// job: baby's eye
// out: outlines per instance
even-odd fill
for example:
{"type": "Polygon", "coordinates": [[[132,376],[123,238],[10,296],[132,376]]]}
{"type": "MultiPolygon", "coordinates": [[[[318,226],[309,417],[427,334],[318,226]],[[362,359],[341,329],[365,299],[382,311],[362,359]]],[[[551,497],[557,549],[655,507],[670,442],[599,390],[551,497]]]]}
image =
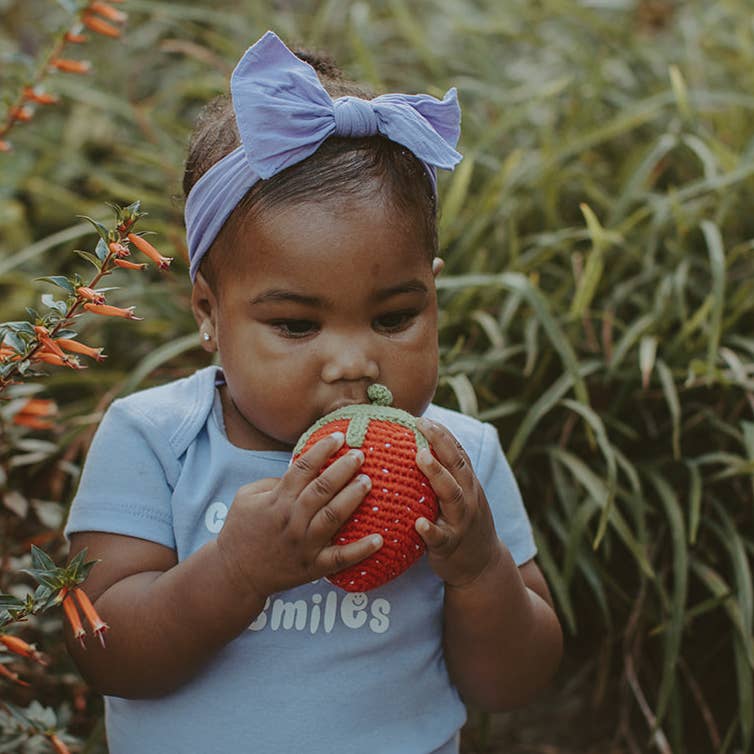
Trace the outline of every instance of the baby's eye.
{"type": "Polygon", "coordinates": [[[314,333],[318,330],[318,325],[314,321],[299,319],[286,319],[282,320],[274,320],[270,322],[270,325],[279,331],[284,337],[295,338],[300,338],[305,337],[314,333]]]}
{"type": "Polygon", "coordinates": [[[374,321],[374,327],[376,329],[391,333],[400,331],[407,328],[413,321],[417,315],[416,310],[401,310],[403,311],[390,312],[377,317],[374,321]]]}

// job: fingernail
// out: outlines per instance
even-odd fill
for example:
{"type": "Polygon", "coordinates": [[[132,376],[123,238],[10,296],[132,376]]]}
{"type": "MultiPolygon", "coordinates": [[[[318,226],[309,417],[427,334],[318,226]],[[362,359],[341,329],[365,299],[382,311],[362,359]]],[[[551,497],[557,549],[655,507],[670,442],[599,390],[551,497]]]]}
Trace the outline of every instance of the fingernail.
{"type": "Polygon", "coordinates": [[[416,420],[417,425],[420,429],[425,428],[423,429],[428,430],[433,427],[433,423],[429,420],[424,417],[418,417],[416,420]]]}
{"type": "Polygon", "coordinates": [[[330,435],[336,442],[338,447],[342,446],[345,440],[345,434],[341,432],[335,432],[330,435]]]}
{"type": "Polygon", "coordinates": [[[428,532],[430,527],[427,519],[423,518],[419,518],[416,522],[416,526],[417,530],[423,533],[428,532]]]}
{"type": "Polygon", "coordinates": [[[361,474],[356,477],[357,482],[364,486],[368,489],[370,489],[372,485],[371,478],[365,474],[361,474]]]}
{"type": "Polygon", "coordinates": [[[380,535],[373,535],[371,538],[371,544],[376,547],[378,547],[382,546],[383,542],[382,536],[380,535]]]}
{"type": "Polygon", "coordinates": [[[417,463],[424,465],[429,465],[432,461],[432,455],[431,451],[426,448],[422,448],[417,454],[417,463]]]}
{"type": "Polygon", "coordinates": [[[349,451],[349,455],[352,457],[360,464],[364,462],[364,456],[363,452],[357,449],[353,449],[349,451]]]}

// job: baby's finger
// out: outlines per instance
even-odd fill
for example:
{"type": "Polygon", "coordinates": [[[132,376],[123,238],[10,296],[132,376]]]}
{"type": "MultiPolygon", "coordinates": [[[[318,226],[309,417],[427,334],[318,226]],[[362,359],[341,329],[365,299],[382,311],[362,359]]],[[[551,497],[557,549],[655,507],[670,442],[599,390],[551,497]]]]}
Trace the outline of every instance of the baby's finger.
{"type": "Polygon", "coordinates": [[[464,485],[471,481],[473,473],[470,459],[462,446],[449,430],[441,425],[422,417],[417,420],[417,425],[422,434],[427,438],[437,458],[440,462],[460,484],[464,485]]]}
{"type": "Polygon", "coordinates": [[[315,559],[315,569],[323,576],[330,575],[356,564],[379,550],[383,544],[382,536],[378,534],[373,534],[351,543],[344,545],[332,545],[324,548],[315,559]]]}
{"type": "Polygon", "coordinates": [[[452,548],[453,535],[450,530],[430,521],[423,517],[419,517],[415,523],[415,529],[424,542],[429,552],[445,552],[452,548]]]}
{"type": "Polygon", "coordinates": [[[357,449],[351,449],[336,460],[311,481],[300,494],[298,498],[298,503],[294,511],[294,515],[301,518],[304,528],[308,529],[312,520],[323,507],[327,507],[355,475],[363,463],[364,455],[362,451],[357,449]]]}
{"type": "Polygon", "coordinates": [[[296,458],[283,476],[281,482],[281,490],[297,498],[310,482],[317,477],[328,459],[340,449],[345,441],[345,435],[341,432],[336,432],[316,442],[313,446],[296,458]]]}
{"type": "Polygon", "coordinates": [[[458,525],[464,518],[466,504],[464,490],[456,479],[432,454],[427,448],[420,450],[417,454],[416,459],[419,469],[425,474],[437,496],[441,513],[451,526],[458,525]]]}
{"type": "Polygon", "coordinates": [[[315,542],[329,542],[349,517],[358,507],[371,488],[371,479],[365,474],[359,474],[327,503],[316,512],[310,522],[308,532],[315,542]]]}

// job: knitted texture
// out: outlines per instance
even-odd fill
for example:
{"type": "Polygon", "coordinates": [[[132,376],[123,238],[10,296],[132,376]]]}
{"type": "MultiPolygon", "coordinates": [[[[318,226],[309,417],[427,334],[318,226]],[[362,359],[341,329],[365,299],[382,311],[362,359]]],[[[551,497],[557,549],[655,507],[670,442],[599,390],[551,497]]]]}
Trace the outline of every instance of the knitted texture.
{"type": "MultiPolygon", "coordinates": [[[[372,482],[371,491],[335,535],[333,544],[344,545],[376,532],[382,535],[384,544],[377,552],[355,565],[328,577],[329,581],[349,592],[364,592],[386,583],[400,575],[425,552],[424,543],[414,529],[415,521],[422,516],[431,521],[436,521],[438,509],[437,498],[426,477],[415,464],[415,457],[419,447],[428,447],[426,440],[416,429],[414,418],[406,412],[382,405],[359,405],[342,408],[322,418],[301,437],[294,450],[294,458],[330,433],[340,431],[346,435],[346,444],[329,460],[327,466],[354,447],[359,447],[366,457],[360,472],[368,475],[372,482]]],[[[383,396],[370,388],[370,398],[384,401],[383,396]]]]}

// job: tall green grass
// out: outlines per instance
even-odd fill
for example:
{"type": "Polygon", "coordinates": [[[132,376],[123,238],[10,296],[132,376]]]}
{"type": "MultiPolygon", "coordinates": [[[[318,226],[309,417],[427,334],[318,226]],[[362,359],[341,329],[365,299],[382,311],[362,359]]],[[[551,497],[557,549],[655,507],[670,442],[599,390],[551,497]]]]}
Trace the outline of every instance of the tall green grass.
{"type": "MultiPolygon", "coordinates": [[[[754,27],[749,0],[662,2],[391,0],[382,3],[300,2],[272,12],[265,3],[128,1],[132,28],[122,46],[100,59],[91,80],[59,80],[69,104],[15,137],[18,155],[2,160],[0,227],[6,239],[0,251],[0,319],[11,319],[31,299],[30,279],[63,258],[61,251],[80,231],[69,218],[99,212],[102,201],[143,201],[151,210],[150,227],[163,234],[163,253],[183,254],[179,181],[184,144],[198,105],[223,89],[233,62],[248,43],[272,27],[288,40],[330,50],[347,71],[377,88],[441,92],[458,85],[463,110],[462,165],[442,181],[441,241],[448,271],[440,278],[442,377],[438,400],[496,423],[535,525],[540,557],[573,646],[594,645],[597,675],[606,675],[623,689],[620,736],[642,750],[689,752],[748,751],[754,735],[754,651],[752,642],[754,526],[754,76],[754,27]]],[[[178,269],[171,279],[131,277],[123,296],[150,316],[126,342],[105,327],[91,335],[104,340],[112,359],[90,379],[88,397],[72,390],[64,375],[52,383],[74,412],[86,413],[108,388],[114,394],[188,370],[202,361],[191,338],[187,283],[178,269]]],[[[16,28],[30,29],[34,15],[48,2],[12,3],[16,28]]],[[[44,41],[43,29],[30,34],[30,46],[44,41]]]]}

